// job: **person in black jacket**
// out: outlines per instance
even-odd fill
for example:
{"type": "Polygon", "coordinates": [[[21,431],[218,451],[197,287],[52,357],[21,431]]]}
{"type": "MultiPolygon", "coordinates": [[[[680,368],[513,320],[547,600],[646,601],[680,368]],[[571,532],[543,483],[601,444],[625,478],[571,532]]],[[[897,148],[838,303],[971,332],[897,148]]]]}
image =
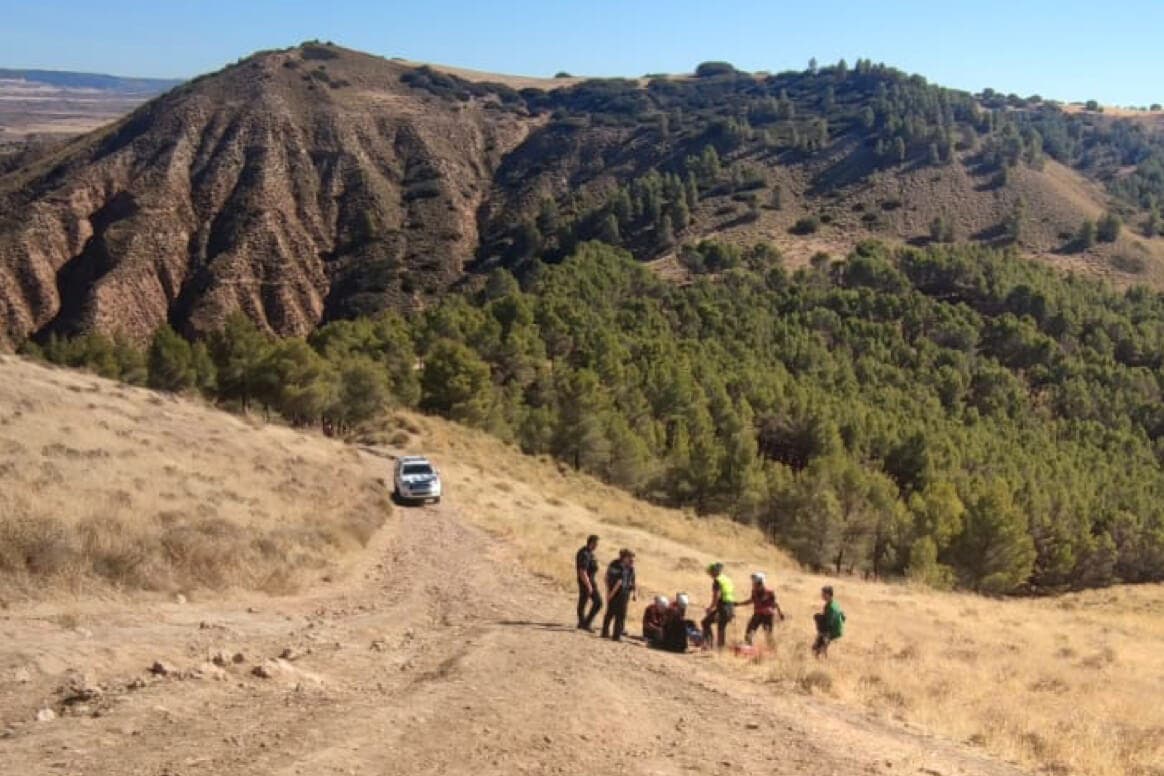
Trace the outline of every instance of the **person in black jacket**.
{"type": "Polygon", "coordinates": [[[606,574],[606,582],[608,597],[607,609],[602,628],[602,637],[620,641],[625,629],[625,622],[629,601],[635,596],[636,582],[634,567],[635,554],[626,548],[620,551],[619,558],[609,565],[606,574]]]}
{"type": "Polygon", "coordinates": [[[598,570],[598,562],[594,554],[600,541],[598,535],[589,535],[586,544],[576,552],[576,573],[578,584],[577,616],[579,629],[593,631],[593,620],[602,607],[603,601],[596,582],[596,574],[598,570]],[[589,601],[590,607],[587,614],[586,606],[589,601]]]}

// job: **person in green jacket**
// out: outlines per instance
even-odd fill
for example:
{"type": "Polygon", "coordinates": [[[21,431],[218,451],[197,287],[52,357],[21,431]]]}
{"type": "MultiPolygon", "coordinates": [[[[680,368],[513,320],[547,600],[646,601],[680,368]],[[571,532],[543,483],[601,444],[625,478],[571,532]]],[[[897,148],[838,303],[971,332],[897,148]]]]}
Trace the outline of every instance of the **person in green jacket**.
{"type": "Polygon", "coordinates": [[[712,597],[711,604],[706,610],[706,615],[701,623],[705,648],[714,647],[721,650],[725,645],[726,627],[734,617],[734,609],[736,601],[733,582],[723,573],[723,564],[718,562],[708,565],[707,572],[713,579],[712,597]],[[716,640],[712,636],[712,624],[716,626],[716,640]]]}
{"type": "Polygon", "coordinates": [[[842,637],[844,628],[845,616],[839,605],[834,599],[834,592],[832,586],[824,586],[821,591],[821,596],[825,606],[821,612],[814,615],[817,634],[813,647],[814,654],[817,658],[826,657],[830,643],[842,637]]]}

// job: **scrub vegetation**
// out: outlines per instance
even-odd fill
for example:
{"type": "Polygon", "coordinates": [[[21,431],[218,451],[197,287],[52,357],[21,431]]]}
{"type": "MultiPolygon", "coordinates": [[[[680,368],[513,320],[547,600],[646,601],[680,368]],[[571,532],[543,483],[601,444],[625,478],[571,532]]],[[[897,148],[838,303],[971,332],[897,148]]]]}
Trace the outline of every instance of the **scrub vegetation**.
{"type": "Polygon", "coordinates": [[[683,286],[661,280],[625,253],[601,244],[586,244],[560,265],[539,265],[519,281],[498,269],[476,290],[451,295],[422,313],[329,323],[305,339],[270,340],[238,315],[220,332],[193,346],[163,328],[145,354],[96,334],[28,349],[50,360],[172,390],[200,390],[224,406],[265,408],[297,424],[352,430],[386,406],[412,407],[484,429],[534,455],[547,455],[656,503],[724,514],[757,528],[811,569],[876,577],[908,577],[936,587],[995,593],[1038,593],[1164,578],[1164,428],[1159,381],[1164,360],[1164,306],[1158,296],[1136,288],[1124,293],[1059,275],[1005,253],[967,246],[895,250],[866,242],[844,261],[822,260],[791,274],[782,268],[778,252],[763,244],[747,251],[711,244],[699,246],[700,261],[718,274],[683,286]]]}

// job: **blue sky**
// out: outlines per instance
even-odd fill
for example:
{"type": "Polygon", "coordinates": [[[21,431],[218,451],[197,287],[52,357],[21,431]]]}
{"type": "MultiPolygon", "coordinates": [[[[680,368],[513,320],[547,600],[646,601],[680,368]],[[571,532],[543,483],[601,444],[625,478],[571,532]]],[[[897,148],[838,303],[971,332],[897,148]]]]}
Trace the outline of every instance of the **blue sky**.
{"type": "Polygon", "coordinates": [[[1108,104],[1137,105],[1164,101],[1164,0],[1111,0],[1107,2],[994,0],[957,3],[908,0],[833,2],[642,0],[541,1],[395,0],[0,0],[0,66],[85,70],[125,75],[186,77],[217,68],[255,50],[291,45],[315,37],[366,51],[498,72],[550,75],[559,70],[588,75],[640,75],[647,72],[685,72],[704,59],[725,59],[746,70],[800,69],[814,56],[822,63],[866,57],[921,74],[938,83],[977,91],[983,87],[1068,100],[1097,99],[1108,104]]]}

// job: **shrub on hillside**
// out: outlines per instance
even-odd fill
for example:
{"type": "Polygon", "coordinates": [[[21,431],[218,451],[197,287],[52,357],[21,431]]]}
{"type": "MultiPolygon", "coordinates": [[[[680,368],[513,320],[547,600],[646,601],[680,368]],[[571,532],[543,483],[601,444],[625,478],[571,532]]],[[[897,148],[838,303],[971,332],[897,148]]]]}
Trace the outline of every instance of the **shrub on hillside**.
{"type": "Polygon", "coordinates": [[[932,220],[929,228],[931,241],[938,243],[951,243],[955,241],[955,228],[952,220],[948,216],[942,215],[938,215],[932,220]]]}
{"type": "Polygon", "coordinates": [[[821,222],[819,217],[815,215],[800,217],[789,230],[792,234],[799,235],[808,235],[818,232],[821,222]]]}
{"type": "Polygon", "coordinates": [[[1096,239],[1096,225],[1094,221],[1090,219],[1085,219],[1081,225],[1074,238],[1074,246],[1076,250],[1086,250],[1093,247],[1096,239]]]}
{"type": "Polygon", "coordinates": [[[331,60],[339,58],[339,54],[332,48],[326,45],[317,43],[306,43],[301,46],[301,57],[305,60],[331,60]]]}
{"type": "Polygon", "coordinates": [[[1122,227],[1122,221],[1118,215],[1109,211],[1102,216],[1098,221],[1096,225],[1096,236],[1099,241],[1104,242],[1113,242],[1117,240],[1122,227]]]}
{"type": "Polygon", "coordinates": [[[695,70],[695,76],[702,78],[708,78],[717,76],[734,75],[737,71],[735,67],[728,62],[718,61],[708,61],[699,64],[695,70]]]}

